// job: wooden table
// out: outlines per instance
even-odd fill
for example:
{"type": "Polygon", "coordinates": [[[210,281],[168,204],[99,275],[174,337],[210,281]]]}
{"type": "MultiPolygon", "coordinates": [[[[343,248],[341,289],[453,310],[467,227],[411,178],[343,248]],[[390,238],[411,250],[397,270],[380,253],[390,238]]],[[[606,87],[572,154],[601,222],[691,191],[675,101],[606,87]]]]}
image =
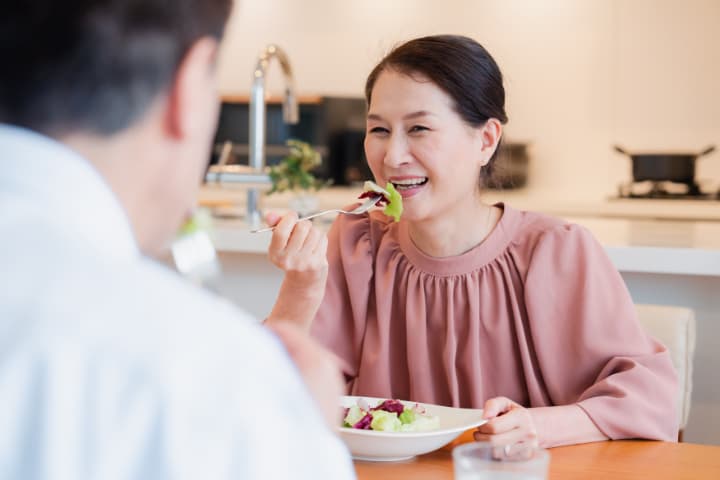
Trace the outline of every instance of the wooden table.
{"type": "MultiPolygon", "coordinates": [[[[658,480],[720,480],[720,446],[644,441],[608,441],[551,449],[550,480],[643,480],[647,479],[658,480]]],[[[430,480],[453,479],[451,448],[446,448],[437,451],[404,463],[355,462],[358,480],[391,480],[395,479],[430,480]]]]}

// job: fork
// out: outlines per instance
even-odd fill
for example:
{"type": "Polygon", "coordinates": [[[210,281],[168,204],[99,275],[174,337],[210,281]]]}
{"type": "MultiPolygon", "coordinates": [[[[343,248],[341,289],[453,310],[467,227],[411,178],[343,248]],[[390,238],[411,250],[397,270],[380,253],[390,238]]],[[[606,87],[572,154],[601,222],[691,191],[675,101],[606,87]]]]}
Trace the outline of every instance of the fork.
{"type": "MultiPolygon", "coordinates": [[[[364,202],[364,203],[352,210],[347,211],[342,209],[332,209],[323,211],[297,219],[298,221],[307,220],[324,215],[332,213],[337,213],[357,215],[364,213],[377,204],[377,202],[382,198],[382,195],[378,195],[370,198],[364,202]]],[[[251,233],[260,233],[274,230],[275,226],[252,230],[251,233]]]]}

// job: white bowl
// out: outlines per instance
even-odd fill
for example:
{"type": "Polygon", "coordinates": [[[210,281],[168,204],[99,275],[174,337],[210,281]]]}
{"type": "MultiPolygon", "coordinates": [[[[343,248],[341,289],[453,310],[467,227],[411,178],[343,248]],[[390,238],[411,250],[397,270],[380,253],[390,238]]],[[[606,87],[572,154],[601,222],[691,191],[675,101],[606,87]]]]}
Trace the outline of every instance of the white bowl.
{"type": "MultiPolygon", "coordinates": [[[[428,414],[439,417],[440,429],[422,432],[387,432],[355,429],[344,427],[338,427],[339,435],[348,447],[353,457],[358,460],[375,461],[399,461],[404,460],[439,449],[454,440],[465,431],[483,424],[487,421],[482,418],[483,409],[471,409],[455,408],[402,400],[403,403],[412,404],[418,403],[426,409],[428,414]]],[[[370,397],[343,396],[341,400],[341,407],[349,407],[357,404],[358,399],[363,398],[371,405],[375,405],[385,399],[370,397]]]]}

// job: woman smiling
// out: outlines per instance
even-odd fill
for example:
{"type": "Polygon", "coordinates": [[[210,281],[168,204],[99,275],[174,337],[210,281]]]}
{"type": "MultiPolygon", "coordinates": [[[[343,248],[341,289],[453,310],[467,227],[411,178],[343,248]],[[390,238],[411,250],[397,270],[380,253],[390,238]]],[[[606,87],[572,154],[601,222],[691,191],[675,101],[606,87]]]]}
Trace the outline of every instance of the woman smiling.
{"type": "MultiPolygon", "coordinates": [[[[361,216],[339,216],[329,234],[327,288],[316,316],[304,325],[342,360],[350,394],[402,399],[461,407],[484,408],[488,421],[475,436],[500,443],[527,442],[549,446],[630,437],[675,440],[677,433],[675,407],[676,377],[666,349],[641,331],[626,286],[601,247],[586,229],[552,217],[482,202],[482,191],[495,166],[495,156],[507,119],[504,108],[505,96],[500,70],[490,54],[474,40],[459,36],[433,36],[412,40],[391,51],[368,76],[366,87],[368,107],[365,153],[377,184],[392,183],[403,197],[404,214],[397,224],[378,211],[361,216]]],[[[291,235],[292,220],[285,220],[286,235],[291,235]]],[[[306,289],[321,288],[321,280],[306,289]]],[[[274,238],[276,249],[283,239],[274,238]]]]}

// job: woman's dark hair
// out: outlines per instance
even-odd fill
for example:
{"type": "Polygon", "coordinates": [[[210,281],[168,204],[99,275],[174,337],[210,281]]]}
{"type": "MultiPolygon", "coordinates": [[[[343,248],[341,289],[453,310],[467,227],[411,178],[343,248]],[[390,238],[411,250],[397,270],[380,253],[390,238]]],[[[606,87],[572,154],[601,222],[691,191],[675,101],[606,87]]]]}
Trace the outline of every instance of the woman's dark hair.
{"type": "Polygon", "coordinates": [[[231,0],[10,0],[3,4],[0,20],[0,57],[5,67],[0,77],[0,121],[54,134],[80,130],[109,135],[128,126],[145,111],[154,98],[170,84],[182,59],[195,41],[204,36],[221,37],[232,6],[231,0]]]}
{"type": "MultiPolygon", "coordinates": [[[[455,110],[466,123],[475,127],[482,126],[489,118],[494,118],[503,123],[507,123],[507,116],[505,112],[505,93],[501,71],[492,56],[476,41],[468,37],[453,35],[438,35],[414,39],[395,48],[378,63],[367,78],[365,89],[366,101],[370,104],[375,83],[382,72],[389,69],[408,75],[419,75],[428,79],[444,91],[453,99],[455,110]]],[[[496,152],[481,172],[481,187],[491,181],[495,167],[496,152]]]]}

